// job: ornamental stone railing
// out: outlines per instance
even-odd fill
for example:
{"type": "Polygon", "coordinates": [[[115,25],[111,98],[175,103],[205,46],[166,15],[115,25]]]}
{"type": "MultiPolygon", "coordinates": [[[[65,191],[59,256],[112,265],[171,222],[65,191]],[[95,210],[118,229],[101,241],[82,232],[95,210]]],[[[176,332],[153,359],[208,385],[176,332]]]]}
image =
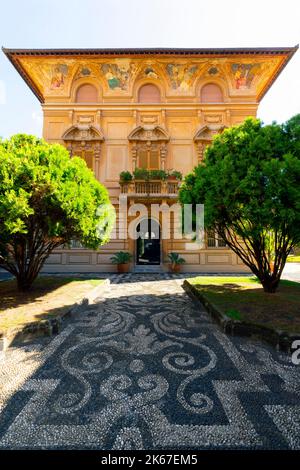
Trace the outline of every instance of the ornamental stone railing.
{"type": "Polygon", "coordinates": [[[177,198],[180,182],[176,180],[169,180],[165,181],[159,180],[151,180],[147,181],[143,180],[135,180],[130,182],[120,182],[121,192],[122,194],[126,194],[131,197],[157,197],[162,197],[177,198]]]}

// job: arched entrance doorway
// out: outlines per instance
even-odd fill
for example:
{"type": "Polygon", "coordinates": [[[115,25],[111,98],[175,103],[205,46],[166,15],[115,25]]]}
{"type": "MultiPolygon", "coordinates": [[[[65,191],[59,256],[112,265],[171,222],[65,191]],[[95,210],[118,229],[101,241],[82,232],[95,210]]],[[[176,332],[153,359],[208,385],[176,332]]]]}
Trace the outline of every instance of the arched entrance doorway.
{"type": "Polygon", "coordinates": [[[160,225],[156,220],[152,219],[143,219],[137,226],[137,233],[138,237],[136,241],[136,264],[145,266],[150,265],[159,265],[161,260],[161,252],[160,229],[160,225]]]}

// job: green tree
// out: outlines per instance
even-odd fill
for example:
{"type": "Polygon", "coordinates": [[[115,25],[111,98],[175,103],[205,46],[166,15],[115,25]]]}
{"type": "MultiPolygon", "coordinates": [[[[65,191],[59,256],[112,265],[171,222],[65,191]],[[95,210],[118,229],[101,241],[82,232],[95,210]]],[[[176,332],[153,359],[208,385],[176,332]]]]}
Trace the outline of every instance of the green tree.
{"type": "Polygon", "coordinates": [[[292,246],[300,243],[300,114],[283,125],[274,124],[264,126],[259,120],[249,118],[243,124],[228,129],[215,138],[211,146],[206,150],[203,164],[199,165],[186,177],[179,196],[181,203],[203,203],[205,207],[205,227],[214,230],[251,270],[258,277],[266,292],[272,293],[276,291],[288,255],[292,246]]]}
{"type": "Polygon", "coordinates": [[[51,145],[36,137],[19,134],[0,142],[0,266],[16,277],[19,290],[29,289],[52,250],[75,239],[80,240],[87,248],[96,249],[102,244],[108,241],[114,220],[114,212],[109,200],[108,192],[95,178],[82,159],[77,157],[70,158],[68,151],[62,146],[58,144],[51,145]]]}

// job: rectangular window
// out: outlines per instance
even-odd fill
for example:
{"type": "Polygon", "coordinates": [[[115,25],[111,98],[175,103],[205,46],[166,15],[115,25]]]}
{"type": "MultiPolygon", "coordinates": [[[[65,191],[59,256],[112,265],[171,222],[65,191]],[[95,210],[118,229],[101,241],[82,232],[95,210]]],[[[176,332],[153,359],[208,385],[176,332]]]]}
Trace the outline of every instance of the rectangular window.
{"type": "Polygon", "coordinates": [[[148,152],[143,150],[140,150],[139,153],[139,168],[148,169],[148,152]]]}
{"type": "Polygon", "coordinates": [[[73,239],[73,240],[70,241],[70,243],[68,243],[61,245],[58,249],[68,250],[73,249],[82,249],[80,250],[86,249],[84,245],[78,240],[73,239]]]}
{"type": "Polygon", "coordinates": [[[93,160],[93,152],[85,151],[84,154],[84,159],[89,169],[94,170],[93,160]]]}
{"type": "Polygon", "coordinates": [[[89,169],[94,170],[94,155],[92,151],[78,150],[75,149],[73,153],[73,156],[77,156],[83,159],[86,163],[89,169]]]}
{"type": "Polygon", "coordinates": [[[155,149],[148,149],[146,150],[140,149],[138,155],[138,166],[139,168],[143,168],[149,170],[159,169],[160,168],[160,164],[159,151],[155,149]]]}
{"type": "Polygon", "coordinates": [[[207,232],[207,247],[210,248],[222,248],[226,247],[226,243],[218,236],[216,232],[210,230],[210,231],[207,232]]]}
{"type": "Polygon", "coordinates": [[[73,240],[75,239],[71,240],[70,244],[70,248],[73,249],[85,249],[84,245],[82,245],[82,243],[78,240],[73,240]]]}
{"type": "Polygon", "coordinates": [[[150,161],[149,168],[152,169],[159,169],[159,154],[157,150],[154,150],[150,151],[150,161]]]}

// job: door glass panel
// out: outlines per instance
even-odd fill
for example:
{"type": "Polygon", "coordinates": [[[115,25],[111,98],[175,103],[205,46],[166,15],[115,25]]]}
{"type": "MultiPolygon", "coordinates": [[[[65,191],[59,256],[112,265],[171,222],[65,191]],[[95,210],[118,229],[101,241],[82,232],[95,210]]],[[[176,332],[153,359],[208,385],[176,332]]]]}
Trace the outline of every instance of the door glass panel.
{"type": "Polygon", "coordinates": [[[136,242],[136,263],[139,265],[155,265],[160,264],[160,228],[158,223],[154,220],[148,219],[150,220],[143,220],[137,227],[137,232],[139,235],[136,242]]]}

